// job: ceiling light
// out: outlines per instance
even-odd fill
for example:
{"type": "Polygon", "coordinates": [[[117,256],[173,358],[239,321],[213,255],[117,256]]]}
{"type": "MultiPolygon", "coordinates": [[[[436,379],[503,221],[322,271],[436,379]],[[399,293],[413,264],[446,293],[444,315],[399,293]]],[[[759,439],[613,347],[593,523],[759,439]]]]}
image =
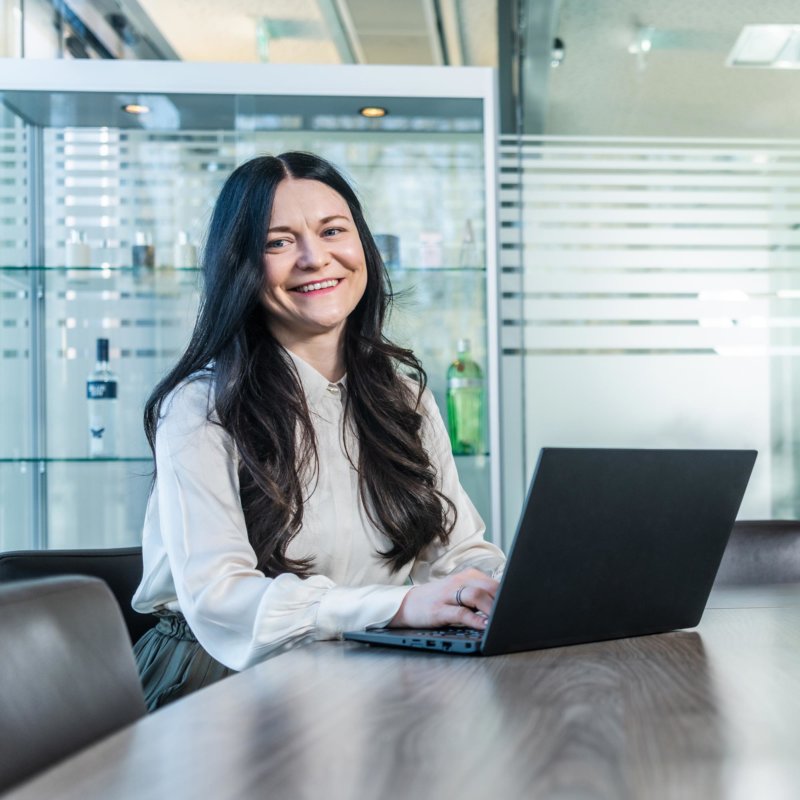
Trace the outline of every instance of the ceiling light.
{"type": "Polygon", "coordinates": [[[150,108],[145,105],[133,103],[129,103],[122,106],[122,110],[128,113],[137,115],[146,114],[150,112],[150,108]]]}
{"type": "Polygon", "coordinates": [[[369,118],[380,118],[389,114],[388,109],[381,107],[371,106],[359,108],[359,113],[363,116],[369,118]]]}
{"type": "Polygon", "coordinates": [[[726,62],[727,66],[740,67],[784,69],[800,69],[800,25],[788,25],[748,25],[744,26],[726,62]]]}

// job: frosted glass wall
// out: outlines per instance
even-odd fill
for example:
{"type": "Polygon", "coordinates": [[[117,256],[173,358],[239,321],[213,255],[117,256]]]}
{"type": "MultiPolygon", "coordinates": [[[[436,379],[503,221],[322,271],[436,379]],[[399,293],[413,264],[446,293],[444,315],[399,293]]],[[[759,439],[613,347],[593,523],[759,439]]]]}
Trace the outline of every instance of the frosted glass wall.
{"type": "Polygon", "coordinates": [[[739,518],[800,517],[800,494],[797,487],[798,435],[794,411],[799,394],[800,342],[800,143],[767,141],[527,137],[502,140],[500,182],[503,345],[505,505],[506,519],[516,516],[540,446],[756,448],[760,454],[739,518]]]}

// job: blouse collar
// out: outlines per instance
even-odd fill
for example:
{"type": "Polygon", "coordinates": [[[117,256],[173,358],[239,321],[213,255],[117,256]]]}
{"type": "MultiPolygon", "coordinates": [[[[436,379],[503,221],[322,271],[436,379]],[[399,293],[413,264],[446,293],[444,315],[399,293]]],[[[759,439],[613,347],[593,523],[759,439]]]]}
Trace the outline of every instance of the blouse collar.
{"type": "Polygon", "coordinates": [[[326,397],[342,398],[346,383],[346,375],[336,382],[331,382],[309,364],[290,350],[286,350],[296,369],[303,389],[307,399],[313,406],[326,397]]]}

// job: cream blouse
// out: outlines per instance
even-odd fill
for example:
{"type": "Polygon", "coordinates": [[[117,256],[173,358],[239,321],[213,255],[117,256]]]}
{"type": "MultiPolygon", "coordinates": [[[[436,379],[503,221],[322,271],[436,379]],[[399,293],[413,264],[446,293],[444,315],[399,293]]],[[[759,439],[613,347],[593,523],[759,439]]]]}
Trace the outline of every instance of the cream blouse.
{"type": "Polygon", "coordinates": [[[182,612],[201,645],[218,661],[238,671],[294,644],[308,640],[337,638],[346,630],[385,626],[396,613],[410,585],[438,578],[470,565],[491,572],[504,564],[503,552],[483,539],[485,525],[460,484],[447,432],[431,393],[426,389],[422,402],[424,444],[437,471],[440,491],[454,502],[459,517],[447,545],[431,544],[395,574],[378,552],[389,549],[389,540],[372,525],[359,498],[357,473],[346,456],[344,437],[354,462],[358,463],[357,440],[343,424],[344,379],[333,385],[309,365],[290,352],[304,390],[316,434],[320,469],[309,485],[302,527],[286,550],[289,558],[313,557],[315,574],[305,579],[286,573],[270,579],[256,568],[257,558],[249,542],[239,494],[238,455],[229,434],[206,418],[213,405],[210,376],[200,376],[179,386],[165,401],[156,436],[157,481],[147,505],[143,534],[144,573],[132,602],[135,610],[146,613],[163,608],[182,612]]]}

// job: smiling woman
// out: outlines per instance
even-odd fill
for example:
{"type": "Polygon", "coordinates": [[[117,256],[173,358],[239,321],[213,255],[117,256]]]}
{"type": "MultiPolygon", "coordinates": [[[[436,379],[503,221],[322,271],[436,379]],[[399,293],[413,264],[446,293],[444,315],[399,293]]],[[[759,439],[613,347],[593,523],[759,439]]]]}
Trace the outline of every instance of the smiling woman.
{"type": "Polygon", "coordinates": [[[163,620],[136,644],[136,654],[150,709],[303,641],[340,637],[345,630],[381,626],[428,627],[454,623],[483,628],[498,585],[491,573],[503,565],[503,552],[483,540],[484,525],[459,482],[445,428],[417,357],[387,340],[382,329],[392,296],[387,274],[354,191],[331,164],[309,153],[289,153],[253,159],[236,169],[223,186],[212,217],[204,259],[204,295],[191,341],[179,362],[154,390],[145,408],[145,428],[157,465],[143,532],[144,575],[133,601],[137,611],[159,613],[163,620]]]}

